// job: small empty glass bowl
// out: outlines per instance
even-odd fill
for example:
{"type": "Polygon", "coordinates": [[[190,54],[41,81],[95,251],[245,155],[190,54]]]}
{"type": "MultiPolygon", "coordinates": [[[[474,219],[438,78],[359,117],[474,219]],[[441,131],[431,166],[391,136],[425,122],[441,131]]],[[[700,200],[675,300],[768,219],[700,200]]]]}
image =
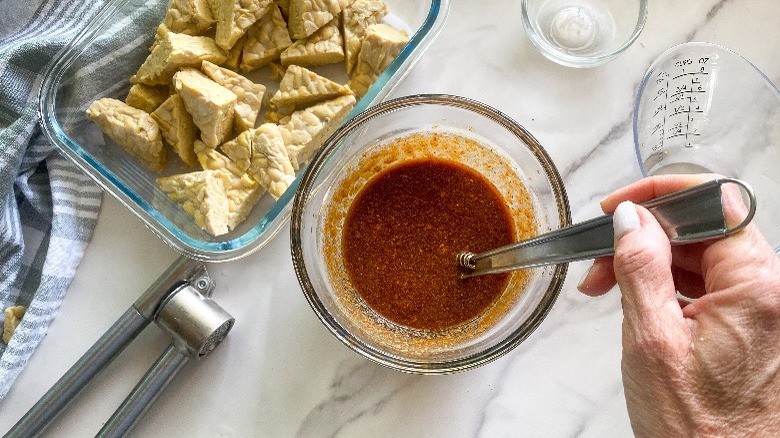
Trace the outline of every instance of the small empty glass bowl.
{"type": "Polygon", "coordinates": [[[644,26],[647,14],[647,0],[522,0],[521,6],[523,25],[530,40],[544,56],[553,61],[566,66],[583,68],[601,65],[618,56],[636,40],[644,26]]]}
{"type": "Polygon", "coordinates": [[[378,363],[402,371],[424,374],[442,374],[473,368],[503,355],[526,339],[547,315],[559,293],[567,271],[565,264],[512,273],[499,299],[473,320],[442,330],[415,329],[397,324],[382,317],[362,300],[346,273],[341,251],[343,221],[356,194],[373,176],[393,166],[411,159],[435,157],[456,161],[478,171],[494,185],[513,213],[532,210],[532,215],[512,214],[517,237],[526,238],[571,224],[571,219],[567,197],[561,178],[551,159],[535,138],[521,126],[495,109],[475,101],[451,95],[415,95],[398,98],[367,109],[339,129],[317,154],[303,175],[294,201],[291,222],[291,244],[294,267],[304,293],[315,313],[328,329],[349,348],[378,363]],[[431,140],[425,147],[398,147],[407,143],[398,140],[420,135],[451,139],[467,139],[459,142],[431,140]],[[381,160],[375,158],[388,151],[381,160]]]}

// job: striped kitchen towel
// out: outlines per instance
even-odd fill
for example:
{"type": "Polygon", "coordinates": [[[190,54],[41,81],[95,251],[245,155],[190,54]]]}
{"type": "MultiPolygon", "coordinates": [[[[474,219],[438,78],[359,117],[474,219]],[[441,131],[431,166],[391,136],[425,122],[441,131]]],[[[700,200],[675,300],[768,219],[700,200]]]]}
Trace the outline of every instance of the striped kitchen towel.
{"type": "Polygon", "coordinates": [[[16,378],[30,359],[55,316],[93,232],[102,200],[102,191],[83,173],[56,152],[41,130],[37,111],[39,91],[43,76],[58,53],[106,2],[102,0],[0,0],[0,326],[5,318],[1,311],[11,306],[24,305],[27,310],[8,343],[0,341],[0,401],[7,393],[16,378]]]}

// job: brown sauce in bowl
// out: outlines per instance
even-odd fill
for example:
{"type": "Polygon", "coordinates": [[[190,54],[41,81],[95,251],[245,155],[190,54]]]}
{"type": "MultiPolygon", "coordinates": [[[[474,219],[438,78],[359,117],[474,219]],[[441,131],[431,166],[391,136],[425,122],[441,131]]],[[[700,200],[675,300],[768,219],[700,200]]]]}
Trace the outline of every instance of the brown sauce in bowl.
{"type": "Polygon", "coordinates": [[[508,274],[461,279],[455,255],[464,250],[476,253],[513,243],[514,230],[511,213],[499,192],[485,177],[468,167],[451,160],[431,157],[413,159],[391,166],[373,177],[358,193],[347,213],[342,236],[342,252],[347,275],[362,299],[381,316],[397,324],[417,329],[443,330],[472,320],[492,305],[505,289],[509,278],[508,274]]]}

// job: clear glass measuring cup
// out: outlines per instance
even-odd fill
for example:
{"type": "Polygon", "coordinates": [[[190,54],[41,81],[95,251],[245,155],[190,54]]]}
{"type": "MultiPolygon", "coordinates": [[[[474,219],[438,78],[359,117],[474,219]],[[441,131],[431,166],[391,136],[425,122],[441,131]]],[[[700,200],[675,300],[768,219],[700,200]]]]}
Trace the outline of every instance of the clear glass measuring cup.
{"type": "Polygon", "coordinates": [[[755,220],[773,247],[780,248],[780,123],[780,91],[762,72],[747,60],[729,49],[714,44],[702,42],[689,42],[669,48],[653,62],[641,82],[636,99],[633,117],[634,141],[640,168],[644,176],[669,173],[693,173],[712,172],[742,179],[752,185],[759,201],[755,220]]]}

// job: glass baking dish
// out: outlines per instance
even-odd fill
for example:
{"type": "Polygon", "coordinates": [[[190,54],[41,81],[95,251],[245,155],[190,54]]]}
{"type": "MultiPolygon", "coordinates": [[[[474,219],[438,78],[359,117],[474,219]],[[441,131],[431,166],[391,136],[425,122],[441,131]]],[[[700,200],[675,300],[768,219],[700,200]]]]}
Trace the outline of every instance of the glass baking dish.
{"type": "MultiPolygon", "coordinates": [[[[183,167],[169,169],[162,173],[153,172],[131,157],[117,144],[106,145],[102,131],[86,117],[85,110],[94,99],[110,96],[124,101],[130,86],[129,80],[146,58],[157,27],[165,15],[170,0],[113,0],[108,3],[70,44],[62,50],[42,83],[39,107],[44,132],[63,155],[67,157],[137,216],[156,234],[177,251],[188,257],[209,262],[229,261],[252,253],[267,243],[290,217],[291,203],[304,169],[298,171],[295,183],[276,201],[266,193],[245,221],[230,233],[215,238],[205,231],[156,185],[155,177],[186,171],[183,167]],[[92,76],[102,80],[89,81],[92,76]]],[[[449,0],[386,0],[390,13],[384,21],[408,31],[411,39],[399,55],[358,102],[342,124],[370,106],[383,100],[401,81],[432,42],[443,26],[449,7],[449,0]]],[[[276,81],[256,77],[248,76],[267,86],[266,99],[272,95],[278,85],[276,81]]],[[[325,65],[322,74],[334,78],[331,73],[325,65]]]]}

